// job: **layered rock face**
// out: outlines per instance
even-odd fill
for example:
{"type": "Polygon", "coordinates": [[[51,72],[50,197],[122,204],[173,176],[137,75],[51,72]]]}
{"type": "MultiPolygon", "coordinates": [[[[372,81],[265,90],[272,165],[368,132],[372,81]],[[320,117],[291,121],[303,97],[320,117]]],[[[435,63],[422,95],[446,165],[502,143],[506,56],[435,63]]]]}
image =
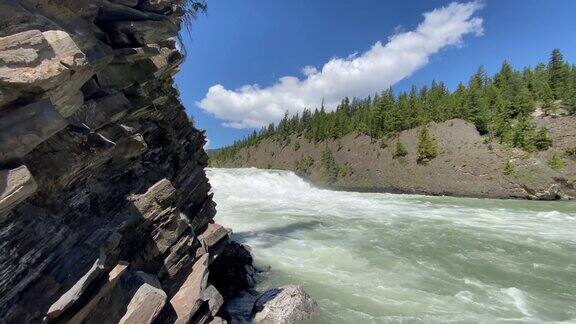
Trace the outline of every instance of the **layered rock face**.
{"type": "Polygon", "coordinates": [[[215,319],[224,299],[209,279],[210,265],[226,246],[230,231],[214,223],[215,205],[209,192],[210,186],[204,172],[208,158],[203,149],[204,135],[190,123],[179,100],[172,78],[183,58],[177,35],[186,7],[180,0],[4,0],[0,4],[0,322],[17,323],[41,322],[100,323],[205,323],[215,319]]]}

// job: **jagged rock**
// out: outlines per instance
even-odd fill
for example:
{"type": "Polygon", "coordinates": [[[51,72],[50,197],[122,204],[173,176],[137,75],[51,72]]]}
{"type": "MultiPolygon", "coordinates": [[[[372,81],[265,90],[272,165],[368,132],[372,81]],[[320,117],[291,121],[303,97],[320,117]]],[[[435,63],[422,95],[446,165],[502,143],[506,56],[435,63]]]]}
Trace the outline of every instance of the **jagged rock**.
{"type": "Polygon", "coordinates": [[[171,10],[173,5],[171,1],[167,0],[143,0],[145,1],[141,1],[141,3],[139,7],[143,10],[148,11],[159,13],[165,13],[171,10]]]}
{"type": "Polygon", "coordinates": [[[77,93],[84,82],[89,79],[92,72],[85,55],[79,48],[67,32],[60,30],[50,30],[42,32],[38,30],[32,30],[5,37],[0,38],[0,87],[4,88],[6,92],[13,91],[12,95],[0,97],[0,107],[12,101],[21,93],[39,93],[50,90],[47,94],[52,100],[56,108],[63,116],[67,117],[80,107],[78,97],[73,100],[65,98],[77,93]]]}
{"type": "Polygon", "coordinates": [[[26,166],[23,165],[13,169],[0,170],[0,221],[2,220],[2,216],[24,200],[36,192],[37,188],[37,185],[32,175],[26,166]]]}
{"type": "Polygon", "coordinates": [[[290,285],[272,289],[265,292],[256,300],[253,310],[253,323],[282,324],[293,324],[304,323],[310,320],[313,316],[317,307],[317,303],[307,294],[301,286],[290,285]]]}
{"type": "Polygon", "coordinates": [[[98,305],[101,300],[105,298],[111,293],[122,276],[126,272],[128,265],[127,263],[120,263],[112,269],[108,274],[107,280],[98,291],[95,296],[91,298],[89,302],[68,321],[68,323],[73,324],[77,324],[84,323],[90,316],[92,312],[96,310],[98,305]]]}
{"type": "Polygon", "coordinates": [[[67,126],[67,122],[55,109],[49,100],[42,100],[23,107],[0,110],[0,163],[16,159],[21,158],[32,150],[38,145],[67,126]]]}
{"type": "Polygon", "coordinates": [[[137,134],[132,136],[122,138],[116,142],[116,146],[113,152],[114,155],[125,159],[130,159],[142,155],[148,148],[148,147],[142,135],[141,134],[137,134]]]}
{"type": "Polygon", "coordinates": [[[32,30],[1,38],[0,39],[0,63],[0,85],[32,88],[37,87],[46,90],[50,89],[65,81],[69,73],[68,69],[65,65],[61,64],[60,59],[54,49],[46,38],[44,33],[38,30],[32,30]]]}
{"type": "Polygon", "coordinates": [[[168,179],[162,179],[149,188],[144,194],[131,197],[130,199],[136,208],[143,217],[144,219],[148,219],[158,212],[169,206],[173,199],[176,193],[176,190],[172,184],[168,179]]]}
{"type": "Polygon", "coordinates": [[[157,20],[161,20],[165,19],[165,16],[153,14],[148,12],[141,11],[122,4],[118,4],[104,1],[99,13],[98,19],[97,23],[104,22],[108,23],[114,21],[138,21],[157,20]]]}
{"type": "Polygon", "coordinates": [[[253,261],[253,256],[248,246],[232,241],[226,245],[224,250],[210,266],[210,282],[213,282],[218,290],[226,297],[238,296],[242,291],[249,290],[255,286],[255,271],[252,265],[253,261]]]}
{"type": "Polygon", "coordinates": [[[136,48],[126,48],[118,49],[114,52],[116,53],[115,58],[115,63],[133,63],[140,60],[150,58],[160,54],[160,49],[157,47],[138,47],[136,48]]]}
{"type": "Polygon", "coordinates": [[[207,164],[204,133],[194,128],[185,112],[172,78],[182,60],[177,38],[185,3],[179,0],[149,2],[133,0],[62,1],[0,1],[0,156],[0,202],[0,211],[4,214],[0,236],[0,323],[37,323],[43,318],[52,323],[125,323],[191,321],[201,323],[212,322],[223,301],[215,282],[209,282],[208,264],[217,257],[228,236],[220,230],[204,233],[204,249],[197,235],[205,231],[213,221],[216,210],[204,170],[207,164]]]}
{"type": "Polygon", "coordinates": [[[231,230],[227,229],[222,226],[218,224],[208,224],[208,225],[204,232],[198,236],[199,242],[200,240],[202,247],[202,251],[199,253],[205,253],[209,252],[213,255],[218,255],[225,246],[227,238],[231,235],[231,230]]]}
{"type": "Polygon", "coordinates": [[[134,294],[127,307],[126,312],[119,322],[119,324],[139,324],[152,323],[160,313],[166,302],[167,296],[163,290],[158,279],[151,275],[141,272],[137,272],[136,275],[141,281],[141,285],[134,294]]]}
{"type": "Polygon", "coordinates": [[[204,292],[204,295],[203,300],[207,302],[209,306],[209,310],[212,316],[215,316],[222,306],[224,302],[224,298],[223,297],[214,286],[210,285],[211,286],[208,286],[204,292]]]}
{"type": "Polygon", "coordinates": [[[139,47],[144,46],[147,44],[156,43],[162,40],[169,38],[174,35],[176,26],[164,21],[149,21],[142,21],[124,22],[126,21],[115,22],[111,24],[111,39],[114,44],[119,47],[139,47]]]}
{"type": "Polygon", "coordinates": [[[226,323],[228,322],[220,317],[215,317],[208,323],[213,324],[228,324],[226,323]]]}
{"type": "Polygon", "coordinates": [[[189,323],[204,301],[203,298],[203,292],[206,288],[208,279],[208,255],[206,254],[198,259],[194,264],[192,270],[176,294],[171,298],[170,302],[176,314],[175,324],[185,324],[189,323]]]}
{"type": "Polygon", "coordinates": [[[83,293],[84,293],[88,286],[104,272],[104,266],[103,262],[99,259],[97,259],[87,273],[70,289],[59,298],[55,303],[51,305],[46,315],[46,319],[49,320],[53,319],[59,316],[78,300],[83,293]]]}
{"type": "Polygon", "coordinates": [[[118,93],[95,100],[88,101],[83,109],[70,119],[73,121],[86,125],[91,129],[100,129],[108,124],[116,122],[125,115],[127,110],[131,107],[130,103],[123,93],[118,93]]]}
{"type": "Polygon", "coordinates": [[[132,7],[136,7],[138,4],[139,0],[110,0],[112,3],[116,3],[132,7]]]}

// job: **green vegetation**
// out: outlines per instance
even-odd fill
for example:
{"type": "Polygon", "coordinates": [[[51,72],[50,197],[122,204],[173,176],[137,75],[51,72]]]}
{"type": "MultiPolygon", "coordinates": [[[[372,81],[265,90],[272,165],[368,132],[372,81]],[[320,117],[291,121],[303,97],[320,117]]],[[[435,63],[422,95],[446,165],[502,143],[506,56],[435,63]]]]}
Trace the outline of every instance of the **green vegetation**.
{"type": "Polygon", "coordinates": [[[331,150],[327,147],[323,150],[321,161],[322,171],[322,175],[325,181],[329,184],[333,183],[337,180],[339,173],[339,168],[335,161],[331,150]]]}
{"type": "Polygon", "coordinates": [[[308,175],[309,173],[309,168],[314,164],[314,160],[311,156],[307,155],[297,162],[295,168],[296,173],[303,175],[308,175]]]}
{"type": "Polygon", "coordinates": [[[428,128],[429,127],[425,126],[421,128],[419,135],[418,151],[418,163],[426,163],[434,158],[438,155],[437,146],[435,139],[429,134],[428,128]]]}
{"type": "Polygon", "coordinates": [[[408,153],[403,143],[399,140],[396,142],[396,146],[395,151],[393,155],[394,158],[397,158],[406,156],[408,153]]]}
{"type": "Polygon", "coordinates": [[[391,134],[436,122],[442,122],[456,117],[474,123],[480,133],[487,136],[489,142],[496,140],[505,145],[530,151],[547,149],[551,144],[546,129],[537,130],[531,115],[539,106],[544,112],[571,114],[576,113],[576,66],[567,64],[559,50],[553,50],[548,65],[540,63],[534,68],[527,67],[521,71],[516,70],[507,62],[503,63],[499,72],[492,77],[487,76],[483,68],[479,68],[466,85],[461,82],[452,93],[442,82],[433,81],[431,85],[420,88],[412,87],[410,91],[396,94],[390,89],[364,99],[354,99],[344,98],[334,111],[328,112],[323,105],[315,109],[306,109],[301,113],[290,117],[287,112],[278,124],[272,124],[220,151],[214,158],[218,160],[231,160],[241,148],[258,144],[263,139],[284,141],[292,135],[301,136],[311,141],[320,142],[330,139],[337,139],[354,132],[368,135],[375,139],[387,138],[391,134]]]}
{"type": "Polygon", "coordinates": [[[549,132],[548,131],[545,127],[541,127],[538,131],[533,138],[534,146],[535,144],[536,149],[541,150],[545,150],[551,147],[552,145],[552,140],[549,136],[549,132]]]}
{"type": "Polygon", "coordinates": [[[509,175],[513,175],[515,172],[515,168],[511,160],[508,160],[505,165],[503,170],[504,174],[509,175]]]}
{"type": "Polygon", "coordinates": [[[564,168],[566,164],[566,162],[562,156],[557,154],[554,154],[552,157],[547,160],[547,164],[553,169],[556,170],[560,170],[564,168]]]}
{"type": "Polygon", "coordinates": [[[298,151],[300,148],[300,142],[298,141],[297,140],[294,144],[294,151],[298,151]]]}

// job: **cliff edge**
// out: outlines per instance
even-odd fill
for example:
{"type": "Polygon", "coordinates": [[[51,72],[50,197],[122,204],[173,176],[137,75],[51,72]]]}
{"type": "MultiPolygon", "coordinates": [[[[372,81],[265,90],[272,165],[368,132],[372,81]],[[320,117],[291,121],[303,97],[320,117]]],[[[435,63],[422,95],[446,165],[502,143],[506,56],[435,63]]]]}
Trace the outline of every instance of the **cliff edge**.
{"type": "Polygon", "coordinates": [[[60,323],[204,323],[216,320],[224,300],[210,276],[211,263],[228,247],[230,231],[214,223],[215,207],[204,170],[207,163],[204,134],[193,127],[184,111],[172,78],[185,55],[177,37],[182,21],[195,14],[194,2],[179,0],[109,0],[86,1],[6,0],[0,4],[0,322],[17,323],[43,322],[60,323]]]}

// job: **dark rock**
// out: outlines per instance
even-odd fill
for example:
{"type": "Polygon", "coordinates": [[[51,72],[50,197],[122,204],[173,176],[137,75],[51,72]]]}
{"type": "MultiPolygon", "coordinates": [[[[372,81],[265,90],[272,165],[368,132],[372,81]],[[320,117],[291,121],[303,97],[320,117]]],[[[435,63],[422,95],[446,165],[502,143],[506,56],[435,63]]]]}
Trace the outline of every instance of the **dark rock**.
{"type": "Polygon", "coordinates": [[[233,297],[237,296],[243,291],[251,289],[255,286],[255,270],[252,265],[253,261],[253,257],[250,251],[250,247],[231,241],[226,246],[224,250],[214,262],[210,266],[210,282],[213,282],[217,289],[226,297],[233,297]]]}
{"type": "Polygon", "coordinates": [[[49,100],[42,100],[22,107],[0,110],[0,164],[8,162],[12,160],[22,158],[41,143],[66,127],[68,123],[55,109],[49,100]]]}

